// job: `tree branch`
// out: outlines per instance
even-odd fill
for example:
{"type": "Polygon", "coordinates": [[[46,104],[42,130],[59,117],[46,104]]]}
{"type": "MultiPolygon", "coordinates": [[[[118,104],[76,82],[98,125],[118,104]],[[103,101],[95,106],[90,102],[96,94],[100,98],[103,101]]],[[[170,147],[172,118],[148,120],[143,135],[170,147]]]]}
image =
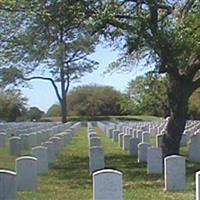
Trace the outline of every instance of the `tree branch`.
{"type": "Polygon", "coordinates": [[[193,79],[195,75],[198,71],[199,69],[200,71],[200,63],[195,63],[193,64],[188,66],[188,68],[186,70],[186,74],[188,74],[189,78],[190,76],[192,80],[193,79]]]}
{"type": "Polygon", "coordinates": [[[66,84],[65,93],[67,93],[68,92],[70,83],[70,77],[68,72],[67,74],[66,84]]]}
{"type": "Polygon", "coordinates": [[[195,3],[196,0],[187,0],[184,6],[183,5],[183,9],[181,11],[181,17],[184,17],[189,11],[195,3]]]}
{"type": "Polygon", "coordinates": [[[36,79],[42,80],[46,80],[51,82],[54,88],[56,94],[59,101],[60,103],[62,100],[59,93],[58,89],[53,79],[48,77],[38,76],[34,76],[32,77],[27,77],[29,78],[22,77],[23,80],[28,81],[36,79]]]}
{"type": "Polygon", "coordinates": [[[199,88],[200,88],[200,78],[196,79],[194,82],[193,80],[192,87],[193,92],[194,91],[199,88]]]}

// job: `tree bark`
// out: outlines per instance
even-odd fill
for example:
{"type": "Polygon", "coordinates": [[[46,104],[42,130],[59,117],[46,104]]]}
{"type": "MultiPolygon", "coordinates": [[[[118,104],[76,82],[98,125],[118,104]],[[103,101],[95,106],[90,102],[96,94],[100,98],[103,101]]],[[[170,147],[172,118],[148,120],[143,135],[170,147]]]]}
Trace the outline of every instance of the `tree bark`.
{"type": "Polygon", "coordinates": [[[67,109],[66,100],[66,96],[64,96],[62,100],[61,107],[62,122],[62,123],[66,123],[67,121],[67,109]]]}
{"type": "Polygon", "coordinates": [[[163,136],[162,145],[162,149],[163,157],[165,157],[171,155],[179,155],[180,143],[183,131],[184,131],[187,119],[188,105],[189,98],[192,92],[191,86],[191,82],[187,77],[181,76],[176,77],[170,76],[170,82],[168,94],[169,96],[169,102],[171,111],[169,121],[168,119],[167,129],[166,133],[163,136]]]}
{"type": "Polygon", "coordinates": [[[61,82],[61,96],[62,94],[61,106],[62,122],[62,123],[66,123],[67,121],[67,105],[66,98],[65,83],[64,70],[62,67],[60,72],[61,82]]]}

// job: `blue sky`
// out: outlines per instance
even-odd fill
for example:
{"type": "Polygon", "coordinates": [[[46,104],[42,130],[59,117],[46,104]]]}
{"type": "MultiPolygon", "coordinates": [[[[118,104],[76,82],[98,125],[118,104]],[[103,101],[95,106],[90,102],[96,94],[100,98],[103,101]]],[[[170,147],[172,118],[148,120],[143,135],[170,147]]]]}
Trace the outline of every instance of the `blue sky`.
{"type": "MultiPolygon", "coordinates": [[[[129,82],[137,76],[143,74],[139,69],[135,68],[132,72],[126,73],[121,73],[117,72],[110,74],[103,74],[103,73],[107,68],[110,63],[116,60],[119,54],[119,52],[114,51],[110,48],[107,47],[105,48],[100,45],[96,48],[95,54],[91,55],[92,59],[93,59],[99,62],[99,68],[92,73],[88,74],[83,77],[77,82],[72,82],[71,85],[70,89],[73,89],[72,88],[80,85],[93,84],[105,85],[112,86],[118,90],[122,91],[122,92],[126,90],[128,83],[129,82]]],[[[29,106],[36,106],[42,110],[47,111],[49,107],[53,104],[58,102],[58,101],[52,86],[50,82],[46,81],[38,80],[33,80],[29,83],[31,83],[31,88],[22,88],[22,91],[25,97],[26,97],[30,100],[28,102],[29,106]]]]}

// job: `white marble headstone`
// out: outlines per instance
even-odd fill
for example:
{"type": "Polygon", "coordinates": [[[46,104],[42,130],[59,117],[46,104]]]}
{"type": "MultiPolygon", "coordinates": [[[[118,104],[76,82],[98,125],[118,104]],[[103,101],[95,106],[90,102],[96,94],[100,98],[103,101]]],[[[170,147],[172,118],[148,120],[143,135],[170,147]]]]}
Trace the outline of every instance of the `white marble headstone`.
{"type": "Polygon", "coordinates": [[[0,200],[16,200],[17,196],[16,179],[16,173],[12,171],[4,170],[0,170],[0,200]]]}
{"type": "Polygon", "coordinates": [[[123,200],[123,188],[122,173],[116,170],[108,169],[104,169],[106,170],[101,170],[94,173],[93,174],[93,200],[123,200]]]}

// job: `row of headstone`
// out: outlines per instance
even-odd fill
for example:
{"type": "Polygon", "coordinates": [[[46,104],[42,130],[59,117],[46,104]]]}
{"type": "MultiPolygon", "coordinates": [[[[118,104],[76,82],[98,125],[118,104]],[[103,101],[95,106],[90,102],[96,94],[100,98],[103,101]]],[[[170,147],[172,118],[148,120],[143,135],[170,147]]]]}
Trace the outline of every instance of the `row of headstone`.
{"type": "MultiPolygon", "coordinates": [[[[144,131],[140,133],[140,137],[138,134],[133,134],[133,132],[127,133],[119,132],[118,137],[118,143],[122,148],[124,150],[128,150],[131,156],[137,157],[139,162],[147,162],[147,174],[158,174],[162,175],[164,170],[165,190],[169,191],[184,190],[186,185],[186,176],[185,172],[186,170],[185,161],[185,157],[175,155],[169,156],[164,159],[164,165],[163,167],[162,153],[161,148],[157,147],[151,147],[150,140],[150,136],[148,132],[144,131]]],[[[103,130],[106,130],[106,133],[112,140],[116,132],[112,124],[111,127],[103,127],[110,125],[100,122],[96,124],[103,130]]],[[[157,143],[159,143],[160,137],[159,135],[157,138],[157,143]]]]}
{"type": "MultiPolygon", "coordinates": [[[[123,200],[123,185],[122,174],[120,171],[111,169],[103,169],[105,168],[105,164],[103,152],[100,139],[96,133],[95,130],[89,122],[88,125],[88,140],[90,151],[90,167],[93,166],[93,170],[91,170],[91,172],[93,176],[93,200],[123,200]]],[[[114,131],[113,136],[113,141],[118,141],[118,131],[114,131]]]]}
{"type": "Polygon", "coordinates": [[[81,123],[76,123],[69,128],[65,131],[56,135],[52,138],[51,138],[46,142],[39,146],[32,148],[32,156],[23,156],[16,159],[16,172],[4,170],[0,170],[0,200],[15,200],[17,191],[31,191],[33,192],[37,190],[38,180],[38,175],[47,174],[49,167],[55,160],[57,156],[64,147],[71,141],[75,134],[81,127],[81,123]]]}
{"type": "Polygon", "coordinates": [[[65,130],[71,126],[73,124],[70,122],[64,124],[50,123],[30,123],[24,122],[26,123],[20,123],[21,126],[19,127],[20,126],[16,123],[14,123],[15,125],[15,129],[12,125],[13,128],[11,132],[10,129],[7,128],[1,129],[0,136],[0,148],[5,147],[7,138],[14,137],[14,136],[18,138],[16,139],[21,139],[20,144],[21,142],[21,148],[22,150],[26,150],[40,144],[45,141],[50,137],[59,132],[61,132],[65,130]],[[22,125],[24,124],[29,124],[25,126],[22,125]],[[23,128],[22,127],[25,127],[25,129],[23,128]]]}
{"type": "Polygon", "coordinates": [[[129,154],[133,157],[137,157],[139,163],[143,162],[147,162],[147,173],[150,174],[162,174],[163,172],[162,155],[161,148],[153,147],[151,147],[150,140],[150,134],[146,131],[139,131],[125,128],[124,130],[123,126],[120,132],[120,129],[116,129],[111,126],[111,128],[106,129],[100,121],[97,125],[102,129],[107,131],[107,133],[106,134],[114,141],[118,142],[119,146],[124,150],[129,152],[129,154]],[[127,132],[128,129],[128,134],[127,132]]]}
{"type": "Polygon", "coordinates": [[[69,123],[67,124],[62,125],[62,129],[61,128],[61,124],[58,129],[57,126],[47,130],[45,131],[44,129],[42,132],[38,132],[29,134],[21,134],[18,136],[14,136],[9,138],[10,155],[16,156],[20,156],[22,151],[31,149],[33,147],[38,146],[47,141],[51,138],[55,137],[59,130],[65,131],[63,129],[65,129],[69,127],[69,123]]]}
{"type": "Polygon", "coordinates": [[[103,149],[101,145],[101,141],[97,134],[92,126],[92,124],[88,123],[88,136],[89,154],[89,168],[90,174],[98,170],[104,169],[105,167],[105,161],[103,149]]]}

